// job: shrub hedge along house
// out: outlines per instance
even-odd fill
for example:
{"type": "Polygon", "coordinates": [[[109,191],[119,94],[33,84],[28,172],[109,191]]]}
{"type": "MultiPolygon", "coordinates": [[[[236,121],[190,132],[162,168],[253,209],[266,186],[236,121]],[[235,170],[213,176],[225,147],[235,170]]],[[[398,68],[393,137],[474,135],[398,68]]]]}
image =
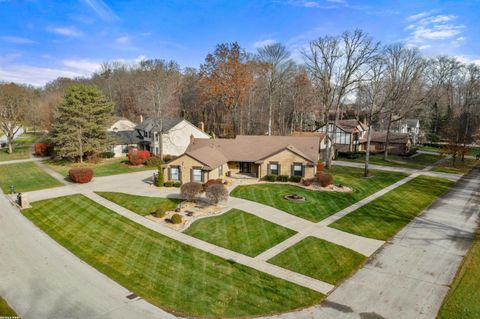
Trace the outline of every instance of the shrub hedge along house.
{"type": "Polygon", "coordinates": [[[290,136],[255,136],[239,135],[233,139],[200,139],[192,138],[187,150],[180,156],[163,167],[166,180],[171,181],[178,181],[183,183],[193,181],[202,183],[212,179],[219,179],[229,176],[235,177],[246,176],[257,178],[263,178],[269,175],[284,175],[289,177],[296,176],[308,178],[313,177],[316,172],[316,165],[320,158],[320,151],[325,148],[325,134],[317,134],[290,136]]]}

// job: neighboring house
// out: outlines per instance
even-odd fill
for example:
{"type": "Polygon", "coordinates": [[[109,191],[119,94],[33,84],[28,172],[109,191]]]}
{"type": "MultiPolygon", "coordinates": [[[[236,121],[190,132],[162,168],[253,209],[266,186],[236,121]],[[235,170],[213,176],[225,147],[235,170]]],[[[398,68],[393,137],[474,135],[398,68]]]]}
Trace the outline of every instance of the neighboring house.
{"type": "Polygon", "coordinates": [[[166,180],[185,182],[193,181],[198,182],[204,182],[210,179],[222,178],[228,176],[248,175],[257,178],[262,178],[268,175],[281,175],[307,177],[313,177],[316,172],[316,165],[319,160],[319,146],[323,136],[253,136],[239,135],[233,139],[192,139],[185,153],[176,159],[164,166],[166,180]]]}
{"type": "Polygon", "coordinates": [[[334,140],[335,147],[336,151],[343,152],[356,152],[365,150],[365,144],[367,135],[368,127],[363,123],[358,120],[354,119],[348,120],[341,120],[337,121],[336,129],[333,121],[320,127],[317,131],[318,132],[326,133],[328,125],[328,134],[331,140],[334,140]]]}
{"type": "Polygon", "coordinates": [[[398,127],[394,131],[398,133],[407,133],[411,136],[413,145],[417,145],[420,135],[420,121],[417,119],[407,119],[400,121],[398,127]]]}
{"type": "MultiPolygon", "coordinates": [[[[411,151],[412,145],[412,139],[408,133],[402,133],[390,132],[389,139],[389,148],[388,150],[389,154],[402,155],[407,155],[411,151]]],[[[381,152],[385,151],[386,138],[387,132],[376,132],[372,131],[371,135],[370,150],[373,152],[381,152]]]]}
{"type": "Polygon", "coordinates": [[[189,122],[183,119],[168,118],[161,121],[151,118],[149,118],[144,121],[135,127],[137,135],[140,140],[138,145],[140,149],[146,150],[150,151],[153,155],[158,155],[158,154],[178,156],[184,153],[190,142],[190,137],[192,136],[197,139],[210,139],[210,136],[203,131],[203,122],[200,129],[189,122]],[[163,143],[159,143],[161,139],[163,143]]]}
{"type": "MultiPolygon", "coordinates": [[[[331,139],[323,133],[319,132],[301,132],[295,131],[292,136],[316,137],[319,137],[320,141],[319,148],[319,157],[321,161],[326,161],[327,159],[327,148],[331,146],[331,139]]],[[[330,154],[331,159],[333,159],[334,155],[334,151],[333,150],[330,154]]]]}
{"type": "Polygon", "coordinates": [[[129,120],[124,118],[114,118],[113,122],[107,130],[110,140],[111,140],[109,150],[115,154],[114,156],[117,157],[126,156],[126,155],[130,149],[134,149],[138,147],[139,140],[137,134],[135,130],[136,124],[129,120]]]}

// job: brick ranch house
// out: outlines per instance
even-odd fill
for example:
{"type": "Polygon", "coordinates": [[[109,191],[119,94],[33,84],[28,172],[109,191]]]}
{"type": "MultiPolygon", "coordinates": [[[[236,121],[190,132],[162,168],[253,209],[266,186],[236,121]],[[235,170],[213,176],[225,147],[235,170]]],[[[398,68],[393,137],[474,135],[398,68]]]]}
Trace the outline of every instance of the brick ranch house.
{"type": "Polygon", "coordinates": [[[216,179],[230,176],[235,177],[241,175],[257,178],[263,178],[268,175],[281,175],[307,177],[313,177],[316,172],[316,165],[320,158],[321,147],[325,148],[325,134],[317,134],[310,136],[252,136],[240,135],[233,139],[201,139],[193,138],[184,154],[163,166],[165,180],[185,182],[205,182],[210,179],[216,179]]]}

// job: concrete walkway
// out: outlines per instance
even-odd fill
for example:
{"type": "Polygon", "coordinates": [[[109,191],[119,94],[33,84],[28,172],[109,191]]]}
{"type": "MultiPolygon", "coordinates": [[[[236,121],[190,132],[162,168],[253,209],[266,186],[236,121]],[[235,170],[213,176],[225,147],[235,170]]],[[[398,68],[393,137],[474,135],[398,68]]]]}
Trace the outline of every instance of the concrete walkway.
{"type": "MultiPolygon", "coordinates": [[[[449,179],[449,180],[456,181],[460,179],[462,175],[430,171],[428,169],[432,168],[431,166],[427,167],[421,170],[403,167],[386,166],[382,165],[369,164],[369,168],[373,170],[389,171],[396,172],[400,172],[408,174],[412,174],[416,173],[418,174],[449,179]]],[[[334,165],[360,168],[364,168],[364,163],[351,162],[345,161],[339,161],[337,160],[332,162],[334,165]]]]}
{"type": "Polygon", "coordinates": [[[14,160],[4,161],[0,161],[0,165],[4,165],[21,163],[30,162],[40,162],[48,158],[40,157],[30,157],[32,158],[14,160]]]}
{"type": "Polygon", "coordinates": [[[472,241],[479,221],[480,211],[480,167],[476,167],[455,186],[422,214],[416,218],[401,231],[359,271],[329,295],[322,304],[302,311],[278,316],[275,318],[420,318],[431,319],[435,318],[457,270],[472,241]]]}

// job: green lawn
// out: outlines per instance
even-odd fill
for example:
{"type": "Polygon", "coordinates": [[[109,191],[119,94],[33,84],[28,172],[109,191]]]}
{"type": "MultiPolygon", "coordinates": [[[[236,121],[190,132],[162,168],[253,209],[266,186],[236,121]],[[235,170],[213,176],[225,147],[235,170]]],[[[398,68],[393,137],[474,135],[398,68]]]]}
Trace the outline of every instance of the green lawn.
{"type": "Polygon", "coordinates": [[[246,186],[238,186],[231,193],[232,196],[254,201],[277,208],[286,212],[311,221],[317,222],[366,197],[403,178],[408,175],[401,173],[375,171],[371,171],[371,175],[368,179],[363,177],[363,169],[337,166],[330,169],[329,172],[333,174],[335,184],[342,184],[353,189],[352,193],[322,192],[309,190],[292,185],[278,184],[261,184],[246,186]],[[304,202],[292,202],[284,199],[284,196],[289,194],[296,194],[304,196],[307,200],[304,202]]]}
{"type": "Polygon", "coordinates": [[[58,242],[80,258],[114,280],[153,304],[178,315],[196,317],[243,317],[268,315],[305,307],[321,302],[324,295],[253,269],[221,258],[171,239],[135,223],[81,195],[77,194],[33,203],[32,208],[23,211],[26,217],[58,242]]]}
{"type": "Polygon", "coordinates": [[[349,249],[324,240],[313,237],[308,237],[298,243],[270,259],[269,262],[276,265],[332,284],[336,285],[361,266],[367,259],[367,257],[349,249]]]}
{"type": "Polygon", "coordinates": [[[98,177],[103,176],[107,176],[120,174],[136,172],[147,170],[155,170],[156,168],[149,167],[145,166],[138,166],[138,167],[127,165],[127,159],[122,157],[123,158],[118,158],[106,159],[99,163],[95,164],[86,162],[81,164],[68,161],[64,160],[59,161],[49,160],[45,162],[54,170],[67,177],[69,169],[76,167],[91,167],[94,172],[94,176],[98,177]]]}
{"type": "MultiPolygon", "coordinates": [[[[426,146],[419,146],[418,149],[420,150],[434,152],[438,152],[438,153],[442,152],[443,149],[440,147],[429,146],[425,145],[426,146]]],[[[466,155],[475,156],[475,155],[480,153],[480,146],[475,146],[473,147],[469,147],[468,151],[466,154],[466,155]]]]}
{"type": "Polygon", "coordinates": [[[452,186],[455,182],[440,178],[424,176],[418,176],[412,180],[380,197],[340,219],[328,226],[347,232],[366,237],[382,240],[388,240],[407,224],[416,216],[452,186]]]}
{"type": "Polygon", "coordinates": [[[8,154],[8,146],[0,150],[0,161],[8,161],[13,160],[26,159],[30,157],[30,147],[39,139],[43,136],[43,133],[36,133],[38,134],[30,133],[24,133],[14,140],[12,144],[13,150],[13,154],[8,154]]]}
{"type": "MultiPolygon", "coordinates": [[[[371,154],[370,156],[369,163],[371,164],[387,166],[394,166],[410,168],[415,169],[422,169],[442,159],[442,156],[437,155],[423,154],[418,155],[414,157],[404,157],[393,155],[389,155],[387,160],[383,160],[383,154],[371,154]]],[[[365,154],[359,154],[359,158],[351,159],[341,157],[339,160],[363,163],[365,162],[365,154]]]]}
{"type": "Polygon", "coordinates": [[[18,315],[15,312],[7,303],[1,296],[0,298],[0,317],[14,317],[18,315]]]}
{"type": "Polygon", "coordinates": [[[283,227],[238,209],[232,209],[227,212],[219,216],[201,219],[193,223],[184,233],[200,239],[225,248],[253,257],[283,241],[297,232],[283,227]]]}
{"type": "Polygon", "coordinates": [[[144,216],[149,214],[159,209],[160,209],[164,212],[171,210],[174,210],[181,201],[180,199],[165,198],[151,197],[132,195],[123,193],[113,192],[95,192],[99,195],[103,197],[140,215],[144,216]]]}
{"type": "Polygon", "coordinates": [[[451,159],[450,159],[440,163],[433,168],[432,171],[433,171],[456,174],[463,174],[467,173],[476,165],[480,163],[480,161],[478,161],[474,159],[466,159],[462,162],[461,160],[457,159],[455,165],[453,165],[453,163],[451,159]]]}
{"type": "Polygon", "coordinates": [[[475,319],[480,318],[480,260],[480,232],[478,232],[474,241],[470,249],[457,273],[455,278],[439,312],[438,317],[440,319],[452,319],[456,318],[469,319],[475,319]]]}
{"type": "Polygon", "coordinates": [[[23,163],[0,165],[0,188],[6,193],[10,193],[10,185],[14,184],[16,192],[25,192],[42,189],[55,187],[64,185],[45,172],[34,163],[32,161],[23,163]]]}

